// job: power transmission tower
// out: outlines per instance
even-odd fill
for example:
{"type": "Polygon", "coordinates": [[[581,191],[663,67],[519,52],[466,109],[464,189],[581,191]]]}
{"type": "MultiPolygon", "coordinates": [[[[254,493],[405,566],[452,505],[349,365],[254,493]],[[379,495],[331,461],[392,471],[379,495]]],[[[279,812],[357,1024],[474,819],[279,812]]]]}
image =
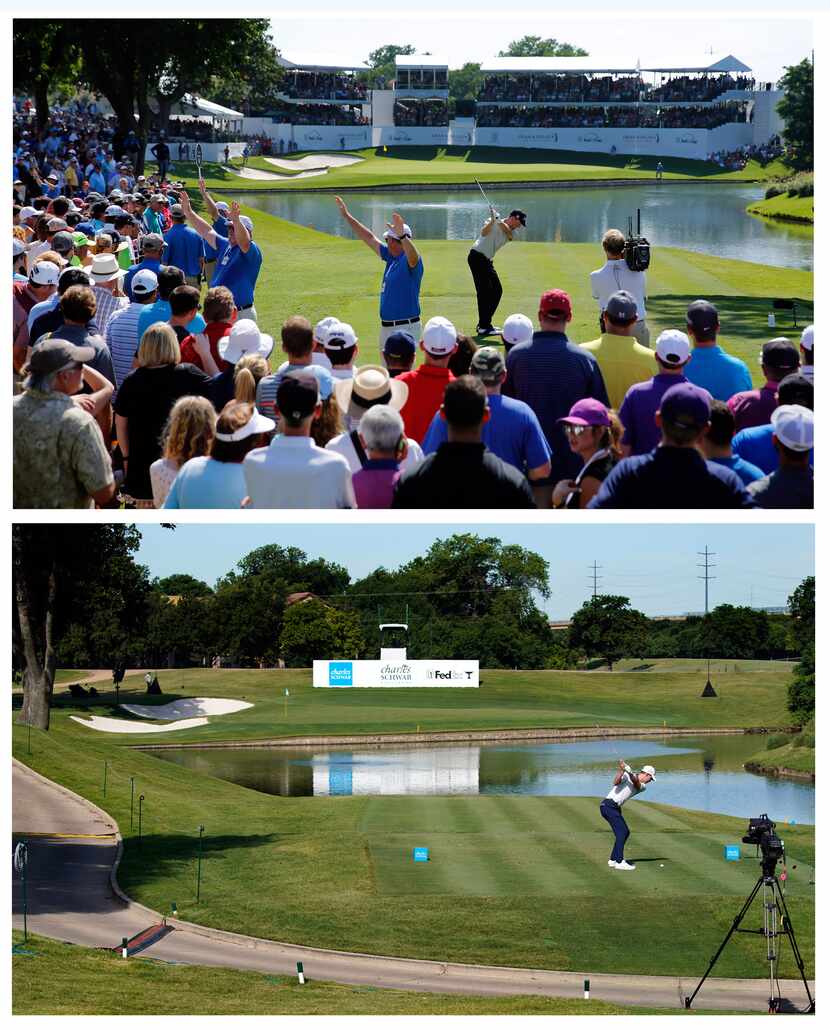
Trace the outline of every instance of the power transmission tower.
{"type": "MultiPolygon", "coordinates": [[[[696,577],[703,580],[705,585],[705,616],[709,615],[709,581],[718,578],[710,575],[710,569],[717,566],[710,562],[710,558],[717,556],[712,552],[708,552],[708,544],[702,552],[697,552],[698,556],[703,557],[704,563],[698,563],[698,567],[704,569],[704,575],[696,577]]],[[[707,645],[707,681],[701,697],[716,697],[717,695],[711,683],[710,670],[711,657],[707,645]]]]}
{"type": "Polygon", "coordinates": [[[588,567],[591,573],[588,579],[593,581],[592,594],[592,599],[597,597],[597,586],[602,577],[598,577],[598,571],[603,567],[599,565],[594,561],[593,565],[588,567]]]}

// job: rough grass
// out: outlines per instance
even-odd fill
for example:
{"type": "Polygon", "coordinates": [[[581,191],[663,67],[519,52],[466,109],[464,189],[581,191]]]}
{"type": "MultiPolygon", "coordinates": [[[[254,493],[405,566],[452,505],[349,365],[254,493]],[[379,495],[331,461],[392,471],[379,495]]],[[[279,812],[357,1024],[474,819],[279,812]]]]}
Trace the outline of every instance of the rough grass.
{"type": "MultiPolygon", "coordinates": [[[[252,209],[245,209],[255,220],[257,240],[265,260],[255,296],[261,328],[279,339],[279,327],[288,316],[301,312],[314,322],[330,313],[353,325],[360,339],[358,364],[378,362],[379,294],[383,265],[361,241],[330,236],[252,209]]],[[[664,327],[684,328],[687,304],[703,296],[719,307],[723,347],[746,361],[757,385],[762,381],[757,355],[768,334],[767,317],[772,297],[796,297],[803,312],[812,307],[812,273],[731,260],[674,248],[655,248],[648,274],[648,313],[653,339],[664,327]]],[[[548,288],[567,289],[573,300],[574,318],[569,328],[569,337],[578,343],[597,338],[597,306],[590,293],[589,273],[601,264],[601,249],[593,244],[521,243],[498,269],[505,291],[499,310],[505,315],[522,311],[535,319],[539,296],[548,288]]],[[[424,320],[438,313],[449,318],[461,332],[474,333],[476,321],[475,296],[466,261],[468,241],[426,240],[417,242],[426,267],[420,296],[424,320]]],[[[797,341],[801,332],[783,326],[780,331],[797,341]]],[[[278,345],[271,360],[278,365],[284,357],[278,345]]]]}
{"type": "Polygon", "coordinates": [[[750,204],[746,210],[751,214],[778,220],[789,221],[813,225],[814,220],[814,196],[790,196],[782,194],[750,204]]]}
{"type": "MultiPolygon", "coordinates": [[[[294,1015],[615,1015],[688,1014],[683,1010],[624,1007],[603,1002],[526,996],[484,997],[397,990],[321,982],[309,978],[303,987],[292,977],[196,966],[176,965],[135,956],[127,962],[112,954],[31,935],[24,946],[22,933],[15,931],[11,937],[16,948],[12,960],[12,1014],[17,1015],[294,1015]]],[[[692,1014],[706,1015],[705,1010],[692,1010],[692,1014]]]]}

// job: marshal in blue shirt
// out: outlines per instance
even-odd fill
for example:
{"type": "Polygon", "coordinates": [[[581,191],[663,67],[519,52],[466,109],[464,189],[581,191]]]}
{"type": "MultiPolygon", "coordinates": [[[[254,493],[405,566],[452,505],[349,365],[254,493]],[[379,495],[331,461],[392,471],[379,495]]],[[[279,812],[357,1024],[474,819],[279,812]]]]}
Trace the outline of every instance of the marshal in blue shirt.
{"type": "Polygon", "coordinates": [[[200,235],[193,229],[181,223],[175,223],[164,235],[164,239],[167,245],[165,256],[165,263],[180,268],[187,277],[199,276],[201,269],[201,261],[204,251],[204,244],[200,235]]]}
{"type": "Polygon", "coordinates": [[[380,295],[380,317],[382,321],[397,321],[420,316],[420,305],[419,294],[424,270],[423,261],[420,255],[416,265],[410,269],[406,253],[402,251],[398,256],[392,256],[386,244],[381,244],[378,253],[385,266],[380,295]]]}
{"type": "Polygon", "coordinates": [[[253,306],[255,288],[262,262],[262,254],[256,243],[252,240],[246,253],[238,245],[230,246],[228,238],[216,233],[218,255],[217,263],[211,286],[225,286],[232,292],[237,310],[253,306]]]}

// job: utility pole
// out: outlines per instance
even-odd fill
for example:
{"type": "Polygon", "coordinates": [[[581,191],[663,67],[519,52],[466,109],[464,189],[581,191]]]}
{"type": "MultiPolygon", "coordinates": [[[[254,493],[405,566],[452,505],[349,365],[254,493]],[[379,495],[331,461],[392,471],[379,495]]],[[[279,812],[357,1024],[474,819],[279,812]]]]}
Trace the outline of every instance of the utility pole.
{"type": "MultiPolygon", "coordinates": [[[[716,554],[708,551],[708,545],[706,545],[703,552],[697,552],[698,556],[703,557],[704,563],[698,563],[698,567],[704,569],[704,575],[696,577],[703,580],[705,585],[705,617],[708,617],[709,611],[709,582],[717,577],[710,575],[710,569],[716,567],[710,560],[716,554]]],[[[716,697],[717,695],[711,683],[710,670],[711,655],[708,653],[709,649],[707,646],[707,679],[706,684],[701,696],[704,697],[716,697]]]]}
{"type": "Polygon", "coordinates": [[[603,567],[599,565],[594,561],[592,566],[589,566],[590,575],[588,579],[593,581],[592,594],[592,599],[597,596],[597,588],[599,580],[603,577],[598,577],[598,571],[603,567]]]}

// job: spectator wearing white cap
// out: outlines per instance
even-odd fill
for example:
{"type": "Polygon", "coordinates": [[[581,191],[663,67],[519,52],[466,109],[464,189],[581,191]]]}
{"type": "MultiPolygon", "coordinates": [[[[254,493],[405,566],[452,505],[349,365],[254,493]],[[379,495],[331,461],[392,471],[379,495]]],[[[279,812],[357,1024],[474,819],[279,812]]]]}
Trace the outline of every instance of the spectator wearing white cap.
{"type": "Polygon", "coordinates": [[[514,346],[525,343],[530,343],[533,337],[534,327],[531,319],[523,314],[517,313],[509,316],[505,321],[500,334],[506,356],[514,346]]]}
{"type": "Polygon", "coordinates": [[[683,371],[691,358],[691,344],[687,335],[679,330],[669,329],[662,332],[658,338],[653,358],[659,371],[650,380],[632,385],[626,393],[619,410],[619,416],[624,428],[621,446],[623,456],[647,454],[660,443],[661,432],[655,420],[655,413],[659,410],[663,395],[670,387],[688,381],[683,371]]]}
{"type": "Polygon", "coordinates": [[[427,322],[419,345],[424,354],[424,363],[417,368],[397,377],[399,381],[404,382],[410,391],[407,402],[401,412],[407,435],[422,444],[433,417],[442,404],[446,387],[455,378],[449,369],[449,361],[457,346],[457,334],[452,322],[441,316],[435,316],[427,322]]]}
{"type": "MultiPolygon", "coordinates": [[[[353,474],[366,465],[368,455],[361,441],[358,428],[363,416],[375,406],[384,405],[399,413],[408,398],[408,386],[391,376],[387,369],[376,365],[366,365],[356,370],[354,377],[350,380],[341,380],[335,384],[335,395],[346,425],[346,431],[334,437],[326,444],[326,448],[342,455],[347,461],[353,474]]],[[[414,467],[424,456],[420,444],[406,437],[406,451],[401,459],[403,469],[414,467]]]]}
{"type": "Polygon", "coordinates": [[[399,213],[394,212],[384,234],[384,242],[380,241],[371,230],[352,216],[342,198],[336,196],[335,201],[342,216],[359,238],[376,253],[385,265],[380,294],[380,316],[381,324],[379,342],[382,351],[387,337],[400,330],[410,333],[416,338],[421,334],[420,304],[420,289],[424,270],[423,261],[412,241],[412,231],[399,213]]]}
{"type": "Polygon", "coordinates": [[[145,268],[135,274],[133,278],[133,300],[124,308],[114,313],[108,321],[105,333],[105,340],[112,356],[117,390],[135,365],[140,342],[138,335],[139,320],[146,306],[155,303],[158,291],[158,278],[153,270],[145,268]]]}
{"type": "Polygon", "coordinates": [[[814,503],[813,470],[810,464],[813,441],[813,412],[808,408],[798,405],[779,405],[772,414],[773,443],[779,457],[779,465],[776,471],[750,484],[748,490],[758,505],[763,508],[788,509],[812,509],[814,503]]]}
{"type": "Polygon", "coordinates": [[[20,239],[13,236],[13,282],[17,282],[28,283],[28,277],[26,273],[27,264],[26,261],[26,244],[20,239]]]}
{"type": "MultiPolygon", "coordinates": [[[[487,395],[489,418],[482,428],[482,440],[488,450],[526,475],[531,481],[545,478],[551,473],[550,448],[537,417],[529,405],[516,399],[502,396],[501,390],[506,378],[506,365],[503,357],[494,346],[478,348],[472,358],[469,372],[484,384],[487,395]]],[[[433,418],[423,443],[424,454],[434,453],[448,438],[447,422],[438,410],[433,418]]],[[[531,323],[529,332],[532,338],[533,328],[531,323]]]]}
{"type": "Polygon", "coordinates": [[[354,360],[358,352],[358,338],[352,326],[347,323],[338,321],[328,326],[323,343],[324,352],[331,365],[331,375],[338,380],[348,380],[352,378],[354,373],[354,360]]]}
{"type": "Polygon", "coordinates": [[[140,242],[141,248],[141,261],[126,272],[124,283],[124,291],[129,300],[133,301],[132,288],[132,280],[138,272],[146,269],[152,271],[157,277],[161,267],[161,260],[165,244],[162,235],[154,233],[149,233],[141,238],[140,242]]]}
{"type": "Polygon", "coordinates": [[[814,326],[811,324],[803,330],[800,341],[801,363],[800,374],[813,383],[813,375],[814,377],[813,363],[814,326]]]}
{"type": "Polygon", "coordinates": [[[12,340],[14,368],[18,371],[25,360],[30,338],[28,320],[29,314],[36,305],[53,297],[56,293],[60,271],[56,263],[44,260],[34,264],[26,282],[14,282],[13,287],[13,335],[12,340]]]}
{"type": "MultiPolygon", "coordinates": [[[[234,200],[230,205],[226,236],[216,231],[209,222],[194,213],[188,194],[183,190],[178,197],[185,216],[190,224],[208,245],[215,248],[218,253],[217,264],[210,286],[224,285],[231,290],[240,318],[257,319],[257,313],[254,304],[255,289],[262,263],[262,254],[257,244],[253,240],[253,221],[247,216],[242,215],[239,204],[234,200]]],[[[211,202],[204,181],[199,179],[199,190],[209,210],[211,202]]]]}
{"type": "MultiPolygon", "coordinates": [[[[229,401],[234,400],[235,390],[235,370],[238,363],[244,356],[258,356],[268,361],[274,347],[273,337],[260,331],[256,324],[251,319],[238,319],[229,326],[229,331],[218,339],[216,345],[221,371],[211,379],[209,395],[217,411],[221,412],[229,401]]],[[[210,289],[209,294],[220,291],[229,292],[223,287],[210,289]]]]}
{"type": "Polygon", "coordinates": [[[313,330],[312,364],[319,365],[331,371],[332,367],[331,362],[325,353],[324,343],[327,338],[329,327],[341,321],[335,316],[325,316],[316,323],[313,330]]]}
{"type": "Polygon", "coordinates": [[[604,330],[599,338],[579,345],[593,355],[599,364],[608,394],[610,406],[616,409],[620,407],[629,388],[636,383],[642,382],[652,377],[654,353],[636,340],[636,328],[638,321],[638,307],[636,298],[626,290],[617,290],[605,300],[603,312],[604,330]]]}
{"type": "Polygon", "coordinates": [[[355,508],[351,473],[348,464],[341,455],[319,447],[311,437],[312,422],[321,412],[318,380],[310,367],[288,371],[279,385],[276,400],[281,432],[273,438],[268,446],[249,452],[243,464],[250,508],[355,508]]]}
{"type": "MultiPolygon", "coordinates": [[[[736,433],[732,444],[733,452],[761,469],[766,476],[777,470],[779,463],[779,455],[773,441],[774,431],[773,426],[771,422],[759,426],[753,426],[736,433]]],[[[813,410],[814,400],[814,391],[813,384],[799,373],[793,373],[782,380],[778,387],[776,398],[778,405],[797,405],[813,410]]]]}

